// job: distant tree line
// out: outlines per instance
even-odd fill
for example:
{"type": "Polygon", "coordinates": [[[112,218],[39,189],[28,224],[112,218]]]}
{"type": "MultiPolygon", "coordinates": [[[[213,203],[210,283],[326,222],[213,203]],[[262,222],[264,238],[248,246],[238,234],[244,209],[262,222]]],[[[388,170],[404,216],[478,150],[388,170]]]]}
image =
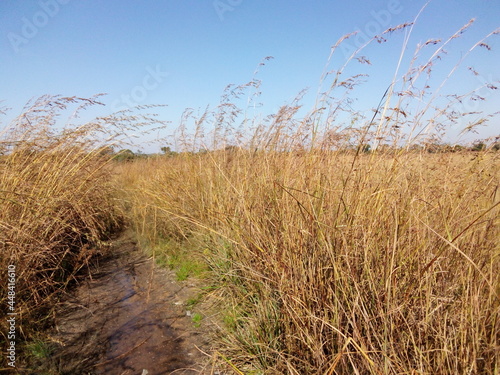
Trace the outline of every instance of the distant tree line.
{"type": "MultiPolygon", "coordinates": [[[[496,142],[488,144],[484,141],[476,141],[470,146],[458,145],[460,144],[452,145],[444,143],[431,143],[411,145],[408,149],[413,152],[444,153],[465,152],[477,152],[489,150],[496,151],[500,151],[500,142],[496,142]]],[[[161,153],[154,153],[146,154],[139,151],[134,152],[129,149],[123,149],[117,152],[110,147],[104,149],[102,153],[108,156],[112,156],[115,161],[124,162],[140,159],[155,157],[173,157],[181,153],[172,150],[169,146],[160,147],[161,153]]],[[[375,150],[370,144],[363,144],[356,147],[350,147],[339,151],[352,152],[370,153],[374,151],[388,153],[402,151],[401,147],[386,144],[378,145],[375,150]]],[[[229,152],[235,152],[241,149],[235,146],[228,146],[222,151],[229,152]]],[[[188,152],[187,154],[199,154],[210,152],[205,149],[201,149],[197,152],[188,152]]],[[[182,155],[187,153],[183,152],[182,155]]]]}
{"type": "MultiPolygon", "coordinates": [[[[500,142],[496,142],[488,145],[485,141],[476,141],[471,146],[467,146],[458,144],[453,145],[444,143],[433,143],[417,144],[411,145],[408,149],[409,151],[418,152],[425,151],[429,153],[449,153],[469,151],[476,152],[489,150],[496,151],[500,151],[500,142]]],[[[399,151],[403,148],[386,144],[382,144],[376,148],[378,151],[385,152],[399,151]]],[[[374,151],[370,144],[365,144],[358,147],[359,151],[365,153],[369,153],[374,151]]]]}

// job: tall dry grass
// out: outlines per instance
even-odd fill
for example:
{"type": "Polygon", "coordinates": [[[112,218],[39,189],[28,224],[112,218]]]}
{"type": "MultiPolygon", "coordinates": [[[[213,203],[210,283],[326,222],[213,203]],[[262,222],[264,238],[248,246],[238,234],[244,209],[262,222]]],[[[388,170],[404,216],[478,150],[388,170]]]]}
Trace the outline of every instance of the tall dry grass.
{"type": "MultiPolygon", "coordinates": [[[[80,115],[87,107],[101,104],[98,97],[88,99],[74,97],[44,96],[27,104],[20,115],[4,126],[0,134],[0,270],[0,303],[3,307],[1,313],[7,313],[7,270],[9,265],[15,267],[15,305],[18,352],[19,357],[23,350],[23,343],[51,322],[51,311],[60,293],[74,280],[77,273],[87,267],[92,257],[106,250],[105,241],[122,226],[123,218],[115,203],[115,188],[112,184],[113,169],[109,166],[112,158],[112,146],[119,143],[124,131],[140,122],[141,116],[132,119],[129,110],[81,124],[77,122],[80,115]],[[69,118],[65,123],[61,117],[69,112],[69,118]]],[[[8,328],[4,318],[0,324],[2,334],[1,339],[6,339],[8,328]]]]}
{"type": "MultiPolygon", "coordinates": [[[[471,27],[469,23],[446,41],[431,41],[418,46],[406,74],[396,75],[371,118],[349,106],[360,75],[344,76],[347,64],[323,76],[322,81],[329,88],[306,115],[301,115],[300,98],[263,121],[253,120],[234,102],[249,90],[257,93],[261,84],[257,79],[238,87],[228,87],[218,107],[197,118],[187,111],[176,136],[178,155],[126,164],[119,179],[135,230],[154,241],[160,238],[204,238],[205,258],[212,271],[213,295],[221,301],[221,330],[217,355],[236,373],[317,374],[497,374],[500,368],[500,341],[499,154],[493,152],[428,154],[429,144],[435,144],[446,129],[471,114],[457,112],[449,100],[440,107],[437,91],[427,103],[421,100],[429,91],[425,84],[418,88],[416,77],[427,74],[440,59],[443,48],[471,27]],[[423,49],[437,46],[429,59],[418,62],[423,49]],[[342,128],[338,120],[347,115],[351,122],[342,128]],[[367,152],[369,143],[375,150],[367,152]]],[[[389,30],[374,39],[383,42],[389,33],[414,26],[408,23],[389,30]]],[[[348,61],[366,62],[359,49],[348,61]]],[[[469,130],[492,116],[476,117],[469,130]]],[[[444,80],[449,80],[458,63],[444,80]]],[[[454,98],[464,100],[459,93],[454,98]]]]}
{"type": "Polygon", "coordinates": [[[246,364],[269,372],[302,374],[309,373],[496,373],[499,365],[500,303],[499,254],[499,154],[430,154],[408,153],[396,156],[372,155],[359,156],[335,153],[279,154],[255,154],[243,150],[141,162],[129,166],[128,175],[138,174],[130,197],[138,230],[162,236],[178,238],[202,232],[206,239],[206,258],[214,273],[221,297],[227,302],[225,316],[227,327],[221,350],[244,370],[246,364]]]}

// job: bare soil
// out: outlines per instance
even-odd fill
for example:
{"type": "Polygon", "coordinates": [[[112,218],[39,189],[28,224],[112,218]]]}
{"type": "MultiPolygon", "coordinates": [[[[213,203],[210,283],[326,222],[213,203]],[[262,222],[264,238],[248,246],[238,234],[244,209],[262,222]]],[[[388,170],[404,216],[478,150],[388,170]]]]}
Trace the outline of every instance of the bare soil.
{"type": "Polygon", "coordinates": [[[91,275],[78,285],[56,314],[56,324],[51,338],[59,345],[49,360],[59,374],[114,375],[209,374],[207,350],[209,343],[203,321],[200,327],[195,327],[186,306],[186,300],[196,295],[198,289],[188,281],[177,282],[173,271],[160,268],[137,248],[136,244],[129,235],[116,241],[109,255],[98,260],[91,275]]]}

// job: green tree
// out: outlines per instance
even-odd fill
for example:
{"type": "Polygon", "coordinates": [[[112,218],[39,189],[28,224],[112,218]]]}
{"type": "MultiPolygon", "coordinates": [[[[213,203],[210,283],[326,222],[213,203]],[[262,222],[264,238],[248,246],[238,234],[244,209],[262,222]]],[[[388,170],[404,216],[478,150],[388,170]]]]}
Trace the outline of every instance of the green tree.
{"type": "Polygon", "coordinates": [[[122,149],[114,156],[115,160],[120,161],[129,161],[133,160],[136,156],[133,151],[132,151],[128,149],[122,149]]]}
{"type": "Polygon", "coordinates": [[[475,143],[474,143],[471,149],[473,151],[480,151],[485,150],[486,146],[485,143],[481,142],[477,142],[475,143]]]}
{"type": "Polygon", "coordinates": [[[170,150],[172,149],[168,146],[163,146],[165,147],[161,147],[161,151],[167,156],[174,156],[178,153],[177,152],[170,150]]]}

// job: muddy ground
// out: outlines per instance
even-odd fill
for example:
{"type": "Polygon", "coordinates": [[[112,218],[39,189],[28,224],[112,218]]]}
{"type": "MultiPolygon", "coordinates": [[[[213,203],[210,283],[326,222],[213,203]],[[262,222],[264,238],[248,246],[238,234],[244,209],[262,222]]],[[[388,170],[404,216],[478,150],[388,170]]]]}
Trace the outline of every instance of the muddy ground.
{"type": "Polygon", "coordinates": [[[58,347],[50,358],[51,368],[60,374],[111,375],[213,374],[207,354],[210,348],[206,325],[203,321],[197,328],[186,305],[187,300],[196,296],[200,290],[189,281],[177,282],[173,271],[158,267],[139,250],[130,236],[124,236],[115,242],[109,255],[98,260],[91,271],[92,276],[81,280],[58,310],[56,316],[56,323],[51,336],[58,347]]]}

